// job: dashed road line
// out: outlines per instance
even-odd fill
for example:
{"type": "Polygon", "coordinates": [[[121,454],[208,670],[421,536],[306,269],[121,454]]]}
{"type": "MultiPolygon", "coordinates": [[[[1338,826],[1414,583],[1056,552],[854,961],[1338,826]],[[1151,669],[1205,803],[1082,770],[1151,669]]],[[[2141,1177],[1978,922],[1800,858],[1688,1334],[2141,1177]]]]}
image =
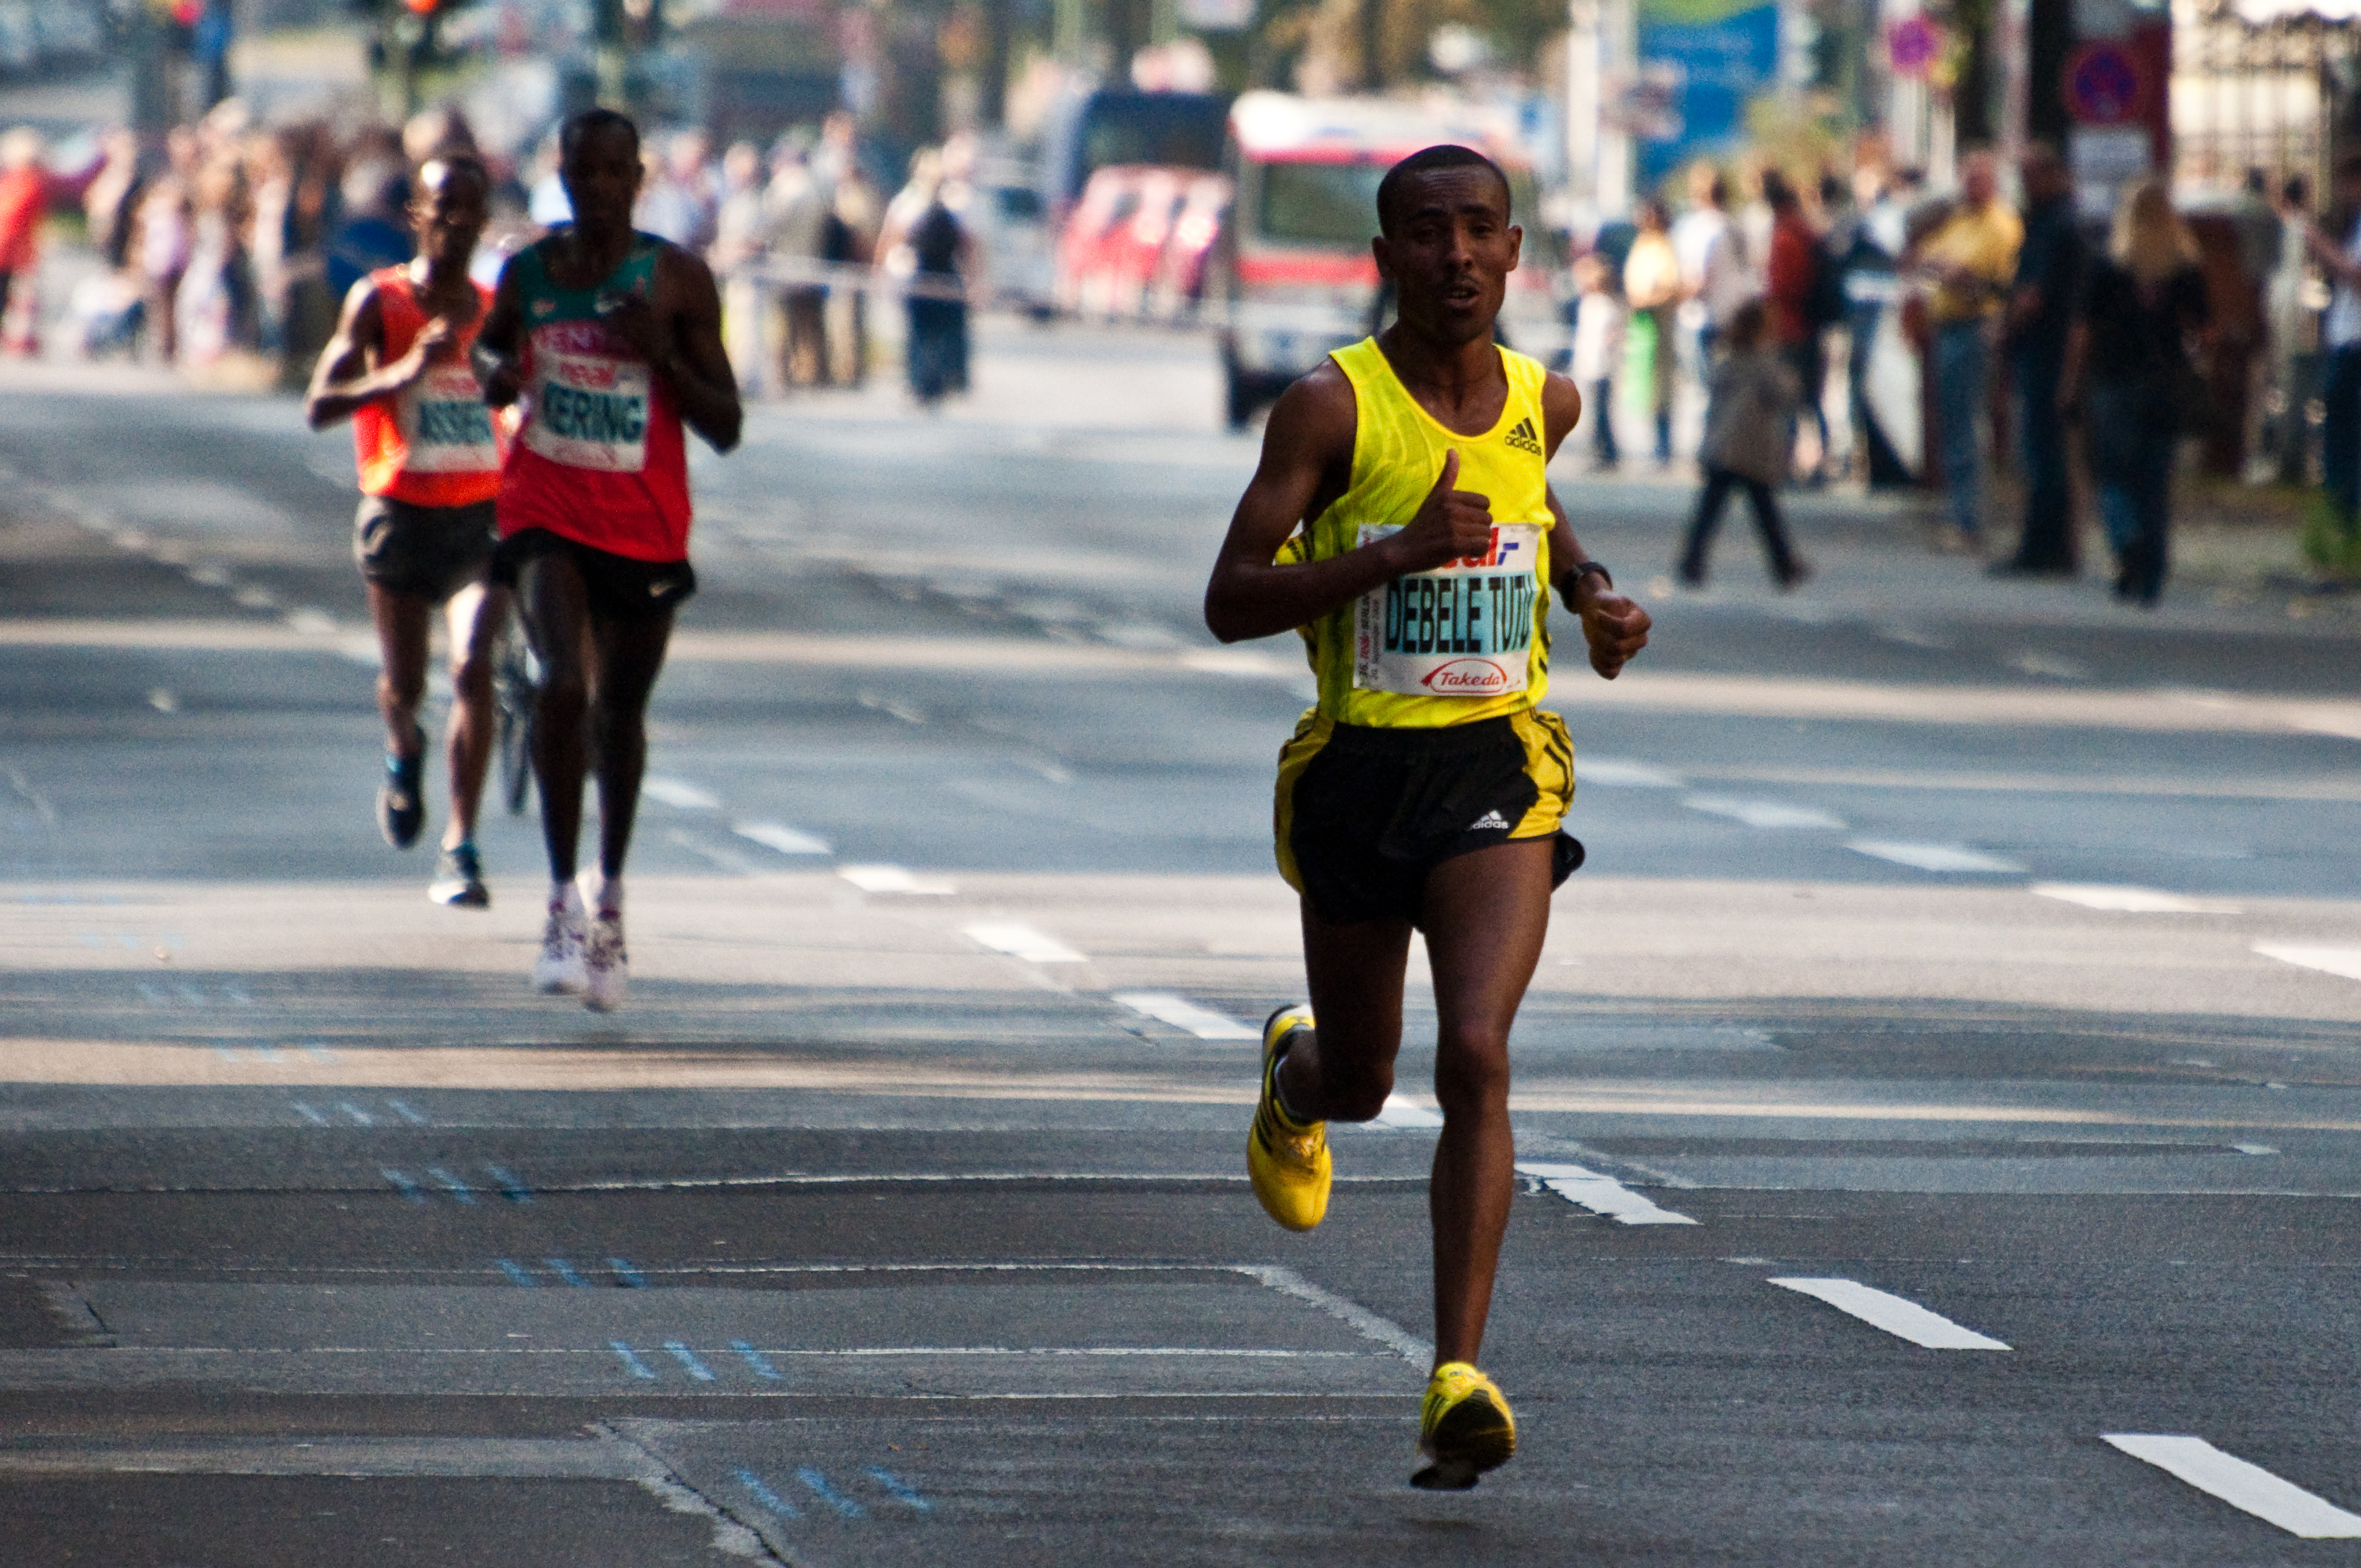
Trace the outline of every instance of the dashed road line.
{"type": "Polygon", "coordinates": [[[1779,802],[1694,795],[1682,803],[1688,809],[1734,819],[1752,828],[1772,830],[1812,829],[1840,831],[1847,826],[1840,818],[1820,810],[1779,802]]]}
{"type": "Polygon", "coordinates": [[[356,1124],[366,1127],[374,1125],[376,1118],[349,1101],[340,1101],[335,1107],[349,1117],[356,1124]]]}
{"type": "Polygon", "coordinates": [[[525,1269],[512,1260],[505,1257],[494,1259],[495,1264],[512,1283],[521,1288],[537,1288],[539,1282],[525,1269]]]}
{"type": "Polygon", "coordinates": [[[864,893],[917,896],[948,896],[956,894],[956,884],[948,879],[921,876],[900,865],[875,863],[841,865],[838,869],[838,875],[864,893]]]}
{"type": "Polygon", "coordinates": [[[1960,845],[1862,839],[1849,842],[1845,847],[1854,852],[1924,871],[1952,874],[2023,874],[2026,869],[2019,863],[1960,845]]]}
{"type": "Polygon", "coordinates": [[[1586,758],[1577,762],[1577,785],[1594,785],[1614,788],[1676,789],[1685,787],[1686,780],[1678,773],[1636,760],[1618,758],[1586,758]]]}
{"type": "Polygon", "coordinates": [[[933,1506],[927,1499],[906,1483],[881,1467],[872,1466],[863,1471],[867,1475],[877,1482],[895,1499],[917,1511],[931,1513],[933,1506]]]}
{"type": "Polygon", "coordinates": [[[2241,905],[2226,902],[2199,899],[2142,887],[2103,884],[2035,883],[2028,890],[2036,895],[2100,911],[2132,913],[2234,915],[2244,913],[2241,905]]]}
{"type": "Polygon", "coordinates": [[[609,1256],[605,1260],[608,1266],[625,1288],[648,1288],[648,1282],[645,1277],[627,1260],[619,1256],[609,1256]]]}
{"type": "Polygon", "coordinates": [[[414,1205],[424,1205],[427,1201],[427,1197],[423,1190],[402,1171],[382,1167],[379,1173],[407,1201],[414,1205]]]}
{"type": "Polygon", "coordinates": [[[642,1362],[627,1343],[620,1340],[609,1341],[609,1346],[621,1361],[628,1373],[637,1380],[656,1380],[658,1375],[642,1362]]]}
{"type": "Polygon", "coordinates": [[[1427,1108],[1399,1094],[1389,1094],[1376,1120],[1378,1124],[1393,1128],[1408,1130],[1431,1130],[1443,1128],[1445,1120],[1439,1111],[1427,1108]]]}
{"type": "Polygon", "coordinates": [[[2349,979],[2361,980],[2361,948],[2333,948],[2257,942],[2252,948],[2254,952],[2294,966],[2311,969],[2349,979]]]}
{"type": "Polygon", "coordinates": [[[2009,1344],[1965,1328],[1908,1299],[1844,1278],[1773,1277],[1769,1283],[1815,1298],[1891,1334],[1927,1348],[2009,1351],[2009,1344]]]}
{"type": "Polygon", "coordinates": [[[1516,1170],[1538,1180],[1550,1190],[1581,1207],[1623,1224],[1697,1224],[1694,1218],[1665,1209],[1609,1176],[1577,1165],[1548,1162],[1518,1162],[1516,1170]]]}
{"type": "Polygon", "coordinates": [[[707,811],[719,809],[722,803],[721,798],[710,791],[684,780],[664,776],[644,778],[641,787],[642,795],[678,809],[707,811]]]}
{"type": "Polygon", "coordinates": [[[732,829],[737,835],[786,855],[796,856],[811,855],[824,856],[831,853],[831,847],[826,839],[785,825],[763,822],[735,823],[732,829]]]}
{"type": "Polygon", "coordinates": [[[784,1381],[784,1375],[772,1365],[761,1352],[743,1340],[732,1340],[730,1347],[752,1369],[760,1376],[771,1381],[784,1381]]]}
{"type": "Polygon", "coordinates": [[[474,1190],[445,1168],[438,1167],[426,1168],[426,1174],[440,1185],[462,1206],[474,1206],[476,1200],[474,1190]]]}
{"type": "Polygon", "coordinates": [[[430,1117],[413,1108],[401,1099],[389,1099],[387,1102],[395,1112],[414,1125],[432,1125],[430,1117]]]}
{"type": "Polygon", "coordinates": [[[1019,921],[977,922],[962,927],[963,934],[989,948],[1026,961],[1039,963],[1087,962],[1087,956],[1052,937],[1019,921]]]}
{"type": "Polygon", "coordinates": [[[2302,1539],[2361,1539],[2361,1518],[2250,1463],[2223,1452],[2202,1438],[2185,1435],[2105,1433],[2102,1440],[2122,1452],[2161,1469],[2191,1486],[2302,1539]]]}
{"type": "Polygon", "coordinates": [[[820,1471],[809,1466],[801,1466],[796,1472],[797,1480],[841,1516],[850,1519],[864,1518],[866,1511],[859,1503],[837,1491],[820,1471]]]}
{"type": "Polygon", "coordinates": [[[734,1473],[736,1478],[755,1499],[774,1514],[783,1518],[798,1519],[802,1517],[800,1508],[778,1495],[749,1469],[740,1467],[734,1473]]]}
{"type": "Polygon", "coordinates": [[[548,1257],[544,1259],[544,1265],[569,1287],[579,1288],[591,1288],[590,1282],[575,1269],[567,1259],[561,1257],[548,1257]]]}
{"type": "Polygon", "coordinates": [[[716,1376],[683,1341],[666,1341],[663,1348],[686,1368],[692,1378],[701,1382],[716,1382],[716,1376]]]}
{"type": "Polygon", "coordinates": [[[512,1203],[528,1204],[533,1200],[531,1190],[502,1167],[487,1163],[483,1168],[498,1185],[504,1198],[512,1203]]]}
{"type": "Polygon", "coordinates": [[[291,1107],[311,1124],[322,1126],[333,1125],[332,1120],[313,1107],[303,1102],[296,1101],[291,1102],[291,1107]]]}
{"type": "Polygon", "coordinates": [[[1166,992],[1128,992],[1115,994],[1111,999],[1135,1013],[1185,1031],[1200,1038],[1213,1040],[1249,1040],[1260,1038],[1260,1031],[1254,1026],[1166,992]]]}

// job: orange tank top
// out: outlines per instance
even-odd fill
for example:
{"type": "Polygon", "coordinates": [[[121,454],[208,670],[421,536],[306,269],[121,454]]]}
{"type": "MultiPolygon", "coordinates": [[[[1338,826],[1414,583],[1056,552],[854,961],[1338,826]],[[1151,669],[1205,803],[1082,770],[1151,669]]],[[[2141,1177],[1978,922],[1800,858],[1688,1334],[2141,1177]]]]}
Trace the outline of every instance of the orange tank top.
{"type": "MultiPolygon", "coordinates": [[[[484,402],[481,388],[469,363],[469,352],[491,303],[491,292],[477,283],[478,309],[472,321],[456,334],[454,351],[427,368],[423,378],[392,400],[363,405],[353,416],[360,488],[365,493],[423,506],[456,507],[489,501],[498,495],[506,446],[505,433],[484,402]]],[[[428,318],[407,267],[392,267],[370,274],[379,305],[383,332],[382,364],[406,355],[428,318]]]]}

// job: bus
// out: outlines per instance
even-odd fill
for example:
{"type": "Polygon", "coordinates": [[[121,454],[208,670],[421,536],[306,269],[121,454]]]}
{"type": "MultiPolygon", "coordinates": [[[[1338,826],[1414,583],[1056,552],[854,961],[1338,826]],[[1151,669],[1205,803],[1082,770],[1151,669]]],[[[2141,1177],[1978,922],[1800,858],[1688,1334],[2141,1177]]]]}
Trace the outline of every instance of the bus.
{"type": "Polygon", "coordinates": [[[1206,283],[1207,300],[1219,313],[1227,422],[1235,430],[1330,352],[1371,334],[1389,318],[1369,244],[1376,233],[1375,192],[1387,170],[1411,152],[1442,142],[1469,146],[1493,158],[1510,176],[1514,214],[1525,231],[1521,267],[1511,277],[1499,332],[1506,345],[1550,363],[1570,342],[1562,303],[1567,269],[1557,236],[1540,224],[1530,168],[1514,149],[1501,145],[1478,124],[1411,104],[1378,99],[1318,100],[1256,91],[1239,97],[1230,114],[1224,163],[1235,180],[1235,200],[1206,283]]]}

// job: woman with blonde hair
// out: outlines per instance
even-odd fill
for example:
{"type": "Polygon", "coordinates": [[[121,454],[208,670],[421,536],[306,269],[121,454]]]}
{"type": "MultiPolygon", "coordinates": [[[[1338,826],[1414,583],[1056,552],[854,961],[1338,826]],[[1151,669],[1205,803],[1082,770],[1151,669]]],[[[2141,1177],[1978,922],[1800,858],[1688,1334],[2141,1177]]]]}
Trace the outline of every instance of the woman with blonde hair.
{"type": "Polygon", "coordinates": [[[1668,466],[1672,459],[1671,432],[1675,386],[1673,326],[1684,285],[1677,254],[1669,237],[1670,214],[1662,202],[1650,198],[1640,204],[1637,215],[1638,233],[1625,259],[1622,281],[1631,320],[1642,326],[1651,347],[1651,402],[1655,432],[1655,458],[1659,466],[1668,466]]]}
{"type": "Polygon", "coordinates": [[[2087,395],[2089,449],[2103,523],[2117,556],[2116,596],[2154,608],[2169,568],[2168,532],[2171,477],[2182,415],[2201,391],[2186,338],[2208,320],[2208,302],[2194,238],[2173,209],[2168,185],[2151,178],[2127,188],[2118,203],[2106,251],[2089,266],[2070,335],[2059,397],[2062,411],[2087,395]]]}

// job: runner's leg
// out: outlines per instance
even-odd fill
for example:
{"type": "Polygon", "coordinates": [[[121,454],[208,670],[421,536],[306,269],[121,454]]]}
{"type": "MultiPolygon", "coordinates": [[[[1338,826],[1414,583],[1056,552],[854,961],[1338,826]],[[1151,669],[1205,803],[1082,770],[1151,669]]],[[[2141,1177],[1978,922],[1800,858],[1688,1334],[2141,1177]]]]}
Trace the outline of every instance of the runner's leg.
{"type": "Polygon", "coordinates": [[[455,593],[445,609],[451,642],[454,698],[447,743],[452,806],[442,847],[451,849],[473,839],[485,778],[495,742],[493,674],[497,644],[509,613],[509,593],[481,578],[455,593]]]}
{"type": "Polygon", "coordinates": [[[607,879],[620,878],[628,850],[645,763],[645,711],[667,650],[673,618],[669,610],[633,620],[592,617],[588,640],[594,663],[589,726],[596,754],[601,809],[600,869],[607,879]]]}
{"type": "Polygon", "coordinates": [[[1434,1235],[1435,1364],[1477,1361],[1514,1186],[1514,1148],[1509,1110],[1510,1027],[1540,957],[1549,918],[1554,841],[1547,838],[1513,841],[1445,861],[1433,871],[1425,884],[1423,913],[1439,1018],[1435,1090],[1444,1118],[1431,1178],[1430,1208],[1434,1235]]]}
{"type": "Polygon", "coordinates": [[[381,670],[375,689],[385,726],[388,753],[405,758],[415,756],[420,749],[418,713],[425,690],[432,604],[424,596],[393,590],[373,581],[366,583],[367,596],[380,650],[381,670]]]}
{"type": "Polygon", "coordinates": [[[1301,915],[1310,1001],[1317,1026],[1290,1044],[1278,1071],[1281,1096],[1290,1113],[1304,1121],[1367,1122],[1375,1118],[1390,1091],[1401,1031],[1401,998],[1411,927],[1405,919],[1376,919],[1343,925],[1323,922],[1306,899],[1301,915]]]}
{"type": "Polygon", "coordinates": [[[524,626],[542,669],[534,721],[534,769],[541,794],[544,835],[553,883],[565,884],[575,876],[586,765],[585,722],[588,689],[586,665],[588,615],[586,587],[577,565],[563,554],[550,551],[525,562],[519,574],[519,599],[524,626]]]}

